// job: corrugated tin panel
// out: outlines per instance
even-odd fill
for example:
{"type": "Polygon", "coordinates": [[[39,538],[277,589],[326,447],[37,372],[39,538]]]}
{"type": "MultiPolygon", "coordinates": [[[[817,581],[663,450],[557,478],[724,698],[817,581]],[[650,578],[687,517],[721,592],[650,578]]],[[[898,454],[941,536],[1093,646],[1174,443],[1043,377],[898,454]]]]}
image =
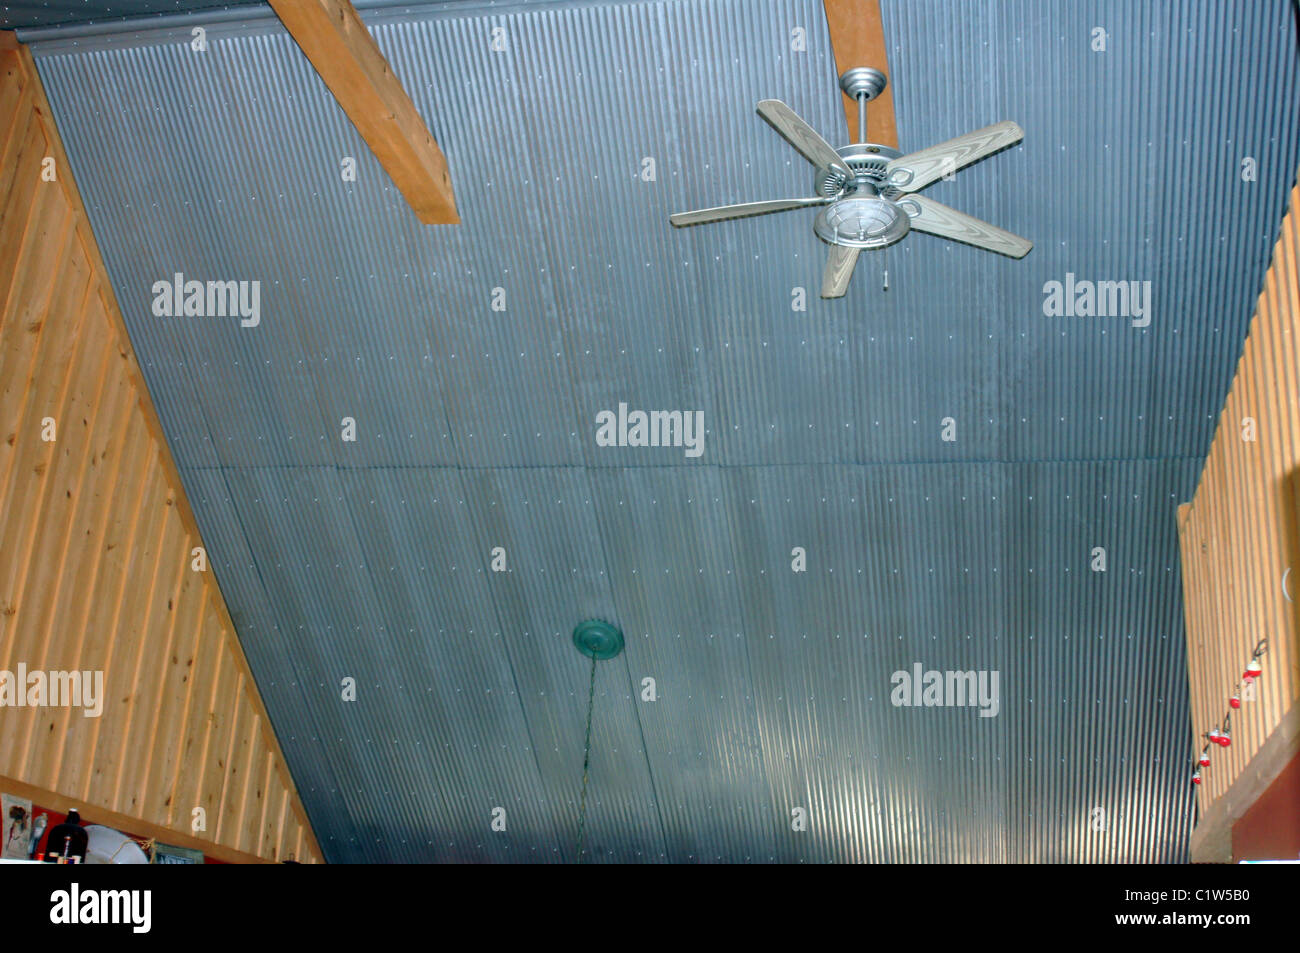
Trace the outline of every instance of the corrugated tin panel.
{"type": "Polygon", "coordinates": [[[846,300],[816,298],[825,252],[803,211],[676,232],[670,211],[808,192],[810,169],[753,111],[759,98],[781,97],[836,142],[847,138],[820,2],[437,5],[364,14],[449,160],[464,226],[422,228],[289,38],[275,24],[214,24],[199,55],[183,28],[41,44],[37,53],[139,355],[193,497],[218,570],[281,735],[313,740],[285,746],[330,859],[572,859],[587,672],[566,634],[585,615],[613,616],[629,635],[626,656],[600,671],[589,846],[597,858],[660,860],[1184,860],[1191,800],[1184,784],[1186,697],[1173,505],[1189,497],[1245,331],[1297,159],[1298,68],[1290,4],[1125,4],[884,2],[900,143],[913,149],[1006,117],[1027,129],[1023,143],[928,193],[1036,241],[1019,263],[919,234],[862,260],[846,300]],[[151,316],[152,282],[174,274],[263,281],[262,323],[151,316]],[[997,668],[1002,712],[892,707],[890,674],[916,661],[938,669],[997,668]],[[705,411],[705,451],[596,447],[594,416],[618,405],[705,411]],[[1043,284],[1067,277],[1152,281],[1152,320],[1044,317],[1043,284]],[[371,697],[345,709],[337,683],[350,672],[371,697]],[[510,574],[489,571],[494,546],[506,547],[510,574]],[[1093,547],[1107,548],[1108,572],[1089,572],[1093,547]],[[792,808],[811,811],[808,832],[791,831],[792,808]],[[507,806],[507,832],[490,830],[492,807],[507,806]],[[806,548],[809,572],[790,572],[793,547],[806,548]],[[333,777],[303,763],[320,746],[333,777]],[[337,439],[346,416],[357,420],[356,443],[337,439]],[[640,701],[644,677],[656,678],[659,701],[640,701]],[[343,157],[357,158],[357,182],[341,180],[343,157]],[[1088,826],[1094,807],[1109,815],[1104,835],[1088,826]],[[957,442],[939,439],[947,416],[957,420],[957,442]],[[1255,159],[1257,181],[1241,181],[1243,158],[1255,159]],[[1190,75],[1218,81],[1188,94],[1190,75]]]}
{"type": "Polygon", "coordinates": [[[205,16],[220,15],[225,12],[235,12],[243,8],[265,6],[258,0],[11,0],[0,11],[0,29],[47,27],[76,24],[84,28],[91,24],[104,28],[124,19],[174,14],[180,11],[200,12],[205,16]]]}

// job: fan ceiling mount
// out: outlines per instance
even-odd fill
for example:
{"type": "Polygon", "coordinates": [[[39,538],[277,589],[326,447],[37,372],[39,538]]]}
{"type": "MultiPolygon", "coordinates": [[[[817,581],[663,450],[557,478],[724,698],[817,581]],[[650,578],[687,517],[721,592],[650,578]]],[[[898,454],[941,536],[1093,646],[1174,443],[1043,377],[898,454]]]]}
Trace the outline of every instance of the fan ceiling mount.
{"type": "Polygon", "coordinates": [[[815,234],[831,246],[821,291],[822,297],[842,297],[846,291],[860,250],[891,246],[915,229],[1019,259],[1033,247],[1029,241],[915,193],[939,179],[1022,140],[1023,132],[1016,123],[1006,120],[907,155],[891,147],[865,141],[867,103],[878,96],[888,83],[884,72],[860,66],[845,72],[838,81],[842,90],[858,102],[859,142],[834,149],[806,122],[780,100],[762,100],[756,110],[816,168],[812,197],[744,203],[673,214],[669,221],[681,227],[794,209],[823,206],[814,223],[815,234]]]}

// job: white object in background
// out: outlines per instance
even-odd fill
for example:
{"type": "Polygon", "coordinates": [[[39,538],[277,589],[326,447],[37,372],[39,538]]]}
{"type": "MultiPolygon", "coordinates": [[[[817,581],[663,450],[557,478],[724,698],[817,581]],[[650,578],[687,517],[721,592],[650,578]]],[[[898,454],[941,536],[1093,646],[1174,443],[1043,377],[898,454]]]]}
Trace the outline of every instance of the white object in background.
{"type": "Polygon", "coordinates": [[[84,828],[88,836],[85,860],[85,864],[148,864],[148,858],[134,840],[119,831],[99,825],[88,825],[84,828]]]}

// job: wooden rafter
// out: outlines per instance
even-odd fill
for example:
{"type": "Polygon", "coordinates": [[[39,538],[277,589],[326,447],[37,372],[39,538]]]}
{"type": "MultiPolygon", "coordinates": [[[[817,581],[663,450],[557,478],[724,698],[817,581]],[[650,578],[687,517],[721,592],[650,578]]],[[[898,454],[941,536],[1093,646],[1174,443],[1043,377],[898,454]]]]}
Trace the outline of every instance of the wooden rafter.
{"type": "MultiPolygon", "coordinates": [[[[838,74],[855,67],[871,67],[886,72],[892,87],[893,77],[889,72],[879,0],[823,0],[838,74]]],[[[888,86],[867,108],[867,141],[897,148],[897,137],[891,91],[888,86]]],[[[858,110],[856,102],[844,94],[842,98],[851,141],[857,139],[858,110]]]]}
{"type": "Polygon", "coordinates": [[[459,224],[447,161],[419,113],[355,10],[347,0],[269,0],[273,9],[420,219],[425,224],[459,224]]]}

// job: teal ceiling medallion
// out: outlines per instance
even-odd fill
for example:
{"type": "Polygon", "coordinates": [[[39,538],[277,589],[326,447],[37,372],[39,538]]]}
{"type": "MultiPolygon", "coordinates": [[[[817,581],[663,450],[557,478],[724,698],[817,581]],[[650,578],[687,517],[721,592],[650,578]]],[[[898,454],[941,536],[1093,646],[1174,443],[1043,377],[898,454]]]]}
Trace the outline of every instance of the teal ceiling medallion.
{"type": "Polygon", "coordinates": [[[580,623],[574,630],[572,638],[575,646],[582,654],[594,660],[608,660],[617,657],[625,646],[622,631],[610,623],[596,619],[591,619],[580,623]]]}
{"type": "Polygon", "coordinates": [[[616,658],[625,647],[622,631],[610,623],[597,619],[589,619],[578,624],[573,633],[572,640],[579,652],[591,659],[589,694],[578,823],[576,862],[582,864],[586,811],[586,799],[589,775],[597,661],[616,658]]]}

